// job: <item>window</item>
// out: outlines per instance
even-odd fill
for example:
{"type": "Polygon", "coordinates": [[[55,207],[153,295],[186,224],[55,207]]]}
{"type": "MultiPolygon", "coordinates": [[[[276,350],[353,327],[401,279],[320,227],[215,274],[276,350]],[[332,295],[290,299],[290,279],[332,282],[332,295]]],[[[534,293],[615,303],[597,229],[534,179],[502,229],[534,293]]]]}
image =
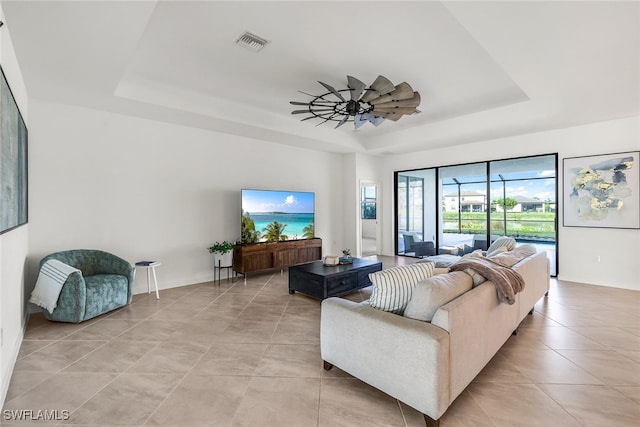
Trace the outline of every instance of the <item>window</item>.
{"type": "Polygon", "coordinates": [[[361,186],[361,219],[376,219],[377,209],[376,186],[361,186]]]}
{"type": "Polygon", "coordinates": [[[546,251],[551,261],[552,276],[557,275],[557,255],[556,251],[557,233],[556,203],[557,195],[557,154],[489,161],[417,170],[396,172],[396,223],[397,235],[396,254],[404,254],[402,242],[404,233],[413,233],[421,239],[434,241],[438,253],[462,253],[471,249],[485,249],[499,236],[511,236],[521,243],[532,243],[540,250],[546,251]]]}

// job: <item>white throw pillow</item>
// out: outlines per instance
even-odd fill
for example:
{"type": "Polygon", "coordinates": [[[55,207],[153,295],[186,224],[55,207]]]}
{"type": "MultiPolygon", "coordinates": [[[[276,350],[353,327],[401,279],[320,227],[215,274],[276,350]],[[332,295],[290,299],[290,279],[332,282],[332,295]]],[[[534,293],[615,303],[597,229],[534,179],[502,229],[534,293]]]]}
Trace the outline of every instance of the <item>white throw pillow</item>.
{"type": "Polygon", "coordinates": [[[487,251],[486,257],[490,257],[496,255],[502,252],[509,251],[513,250],[516,246],[516,242],[514,238],[503,236],[495,240],[490,246],[487,251]],[[503,250],[500,248],[506,248],[503,250]]]}
{"type": "Polygon", "coordinates": [[[402,314],[406,306],[412,295],[413,289],[418,282],[432,276],[434,269],[434,263],[428,262],[422,262],[409,265],[395,267],[369,274],[369,277],[373,285],[373,290],[369,301],[369,305],[374,308],[398,314],[402,314]]]}
{"type": "Polygon", "coordinates": [[[435,314],[439,307],[451,301],[466,292],[472,289],[472,281],[469,275],[461,271],[457,271],[447,274],[434,276],[425,280],[418,282],[413,290],[413,294],[404,311],[404,316],[410,318],[430,322],[435,314]]]}

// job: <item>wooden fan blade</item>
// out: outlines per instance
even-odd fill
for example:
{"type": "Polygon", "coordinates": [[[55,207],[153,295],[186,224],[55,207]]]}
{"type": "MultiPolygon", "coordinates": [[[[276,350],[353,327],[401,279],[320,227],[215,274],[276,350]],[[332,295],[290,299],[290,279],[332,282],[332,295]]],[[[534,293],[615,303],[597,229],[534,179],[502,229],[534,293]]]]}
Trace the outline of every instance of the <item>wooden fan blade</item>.
{"type": "Polygon", "coordinates": [[[341,101],[346,102],[346,101],[342,95],[334,88],[331,86],[320,81],[317,82],[319,83],[341,100],[341,101]]]}
{"type": "Polygon", "coordinates": [[[375,106],[373,110],[374,114],[381,113],[389,113],[401,115],[409,115],[414,113],[416,108],[412,107],[385,107],[375,106]]]}
{"type": "MultiPolygon", "coordinates": [[[[421,98],[418,92],[414,92],[414,96],[411,98],[402,100],[392,101],[380,103],[375,103],[376,108],[385,107],[416,107],[421,103],[421,98]]],[[[374,101],[378,101],[379,98],[374,101]]],[[[386,97],[387,95],[383,96],[386,97]]],[[[373,100],[372,103],[373,105],[373,100]]]]}
{"type": "Polygon", "coordinates": [[[411,98],[413,96],[414,92],[410,85],[404,82],[395,87],[395,90],[385,95],[379,97],[370,101],[372,105],[383,103],[391,101],[397,101],[411,98]]]}
{"type": "Polygon", "coordinates": [[[348,75],[347,77],[348,85],[350,92],[351,96],[351,100],[357,101],[360,97],[366,88],[366,84],[359,80],[353,77],[348,75]]]}
{"type": "Polygon", "coordinates": [[[388,119],[395,122],[399,120],[403,115],[401,114],[390,113],[385,116],[385,119],[388,119]]]}
{"type": "Polygon", "coordinates": [[[372,84],[370,89],[365,93],[361,100],[361,101],[368,102],[382,95],[384,95],[396,89],[393,83],[383,76],[379,75],[376,79],[372,84]]]}
{"type": "Polygon", "coordinates": [[[307,106],[311,104],[307,102],[291,101],[290,100],[290,104],[294,105],[307,106]]]}
{"type": "Polygon", "coordinates": [[[392,112],[375,112],[375,111],[371,114],[373,114],[380,117],[394,121],[397,121],[404,115],[396,113],[392,112]]]}

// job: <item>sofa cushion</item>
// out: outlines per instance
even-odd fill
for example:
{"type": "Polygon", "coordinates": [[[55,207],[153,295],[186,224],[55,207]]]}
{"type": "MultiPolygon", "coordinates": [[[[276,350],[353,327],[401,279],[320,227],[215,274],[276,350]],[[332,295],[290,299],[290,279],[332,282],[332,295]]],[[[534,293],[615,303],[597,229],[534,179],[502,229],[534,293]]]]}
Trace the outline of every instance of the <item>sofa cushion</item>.
{"type": "Polygon", "coordinates": [[[418,320],[427,321],[431,321],[438,308],[473,288],[472,287],[472,280],[470,276],[461,270],[447,274],[434,276],[418,282],[413,290],[412,296],[407,305],[403,316],[418,320]]]}
{"type": "Polygon", "coordinates": [[[516,246],[516,242],[514,238],[503,236],[495,240],[490,246],[487,250],[486,256],[491,257],[502,252],[509,251],[513,250],[516,246]]]}
{"type": "Polygon", "coordinates": [[[428,262],[422,262],[409,265],[394,267],[368,275],[374,287],[369,302],[371,307],[398,314],[402,314],[412,294],[413,289],[418,282],[432,276],[434,269],[434,263],[428,262]]]}

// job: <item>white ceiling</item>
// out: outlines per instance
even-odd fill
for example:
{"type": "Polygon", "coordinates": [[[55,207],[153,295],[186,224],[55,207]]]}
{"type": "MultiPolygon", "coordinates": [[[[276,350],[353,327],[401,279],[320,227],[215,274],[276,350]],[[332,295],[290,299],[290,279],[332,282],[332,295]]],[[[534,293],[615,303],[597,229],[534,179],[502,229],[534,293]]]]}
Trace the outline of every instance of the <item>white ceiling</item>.
{"type": "Polygon", "coordinates": [[[340,2],[272,1],[12,1],[2,0],[6,27],[10,31],[29,97],[77,105],[303,147],[335,152],[402,153],[631,116],[640,115],[640,2],[528,2],[344,1],[340,2]],[[347,73],[369,84],[381,73],[396,84],[405,81],[422,94],[421,114],[404,117],[398,122],[386,121],[377,128],[367,124],[355,132],[350,124],[334,130],[330,122],[316,127],[313,120],[300,122],[288,101],[310,99],[298,90],[316,94],[326,92],[316,81],[320,80],[345,90],[347,73]],[[233,43],[245,29],[271,41],[263,51],[257,54],[233,43]]]}

